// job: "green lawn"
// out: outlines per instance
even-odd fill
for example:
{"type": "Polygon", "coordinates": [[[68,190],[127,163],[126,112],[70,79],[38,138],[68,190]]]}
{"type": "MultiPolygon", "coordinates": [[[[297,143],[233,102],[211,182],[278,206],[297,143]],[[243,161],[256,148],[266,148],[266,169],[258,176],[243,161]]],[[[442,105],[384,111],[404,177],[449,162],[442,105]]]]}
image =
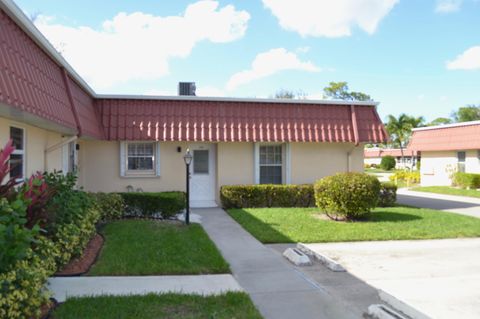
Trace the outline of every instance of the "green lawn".
{"type": "Polygon", "coordinates": [[[364,241],[373,240],[395,240],[449,238],[464,237],[480,237],[480,219],[427,209],[404,207],[390,207],[388,208],[377,208],[370,215],[368,221],[348,222],[337,222],[324,219],[324,215],[316,208],[264,208],[232,209],[228,210],[230,215],[257,239],[264,243],[320,242],[364,241]]]}
{"type": "Polygon", "coordinates": [[[219,296],[206,296],[169,294],[159,295],[151,294],[143,296],[103,296],[93,297],[71,298],[57,308],[50,317],[56,319],[82,319],[86,318],[93,319],[128,319],[132,318],[151,319],[162,318],[177,319],[175,318],[210,319],[212,318],[219,319],[223,318],[228,319],[234,318],[241,319],[251,319],[262,318],[256,309],[248,296],[244,293],[234,293],[230,292],[219,296]]]}
{"type": "Polygon", "coordinates": [[[108,275],[156,275],[179,274],[198,274],[229,273],[229,266],[201,226],[197,224],[191,224],[187,226],[170,222],[145,220],[124,220],[110,223],[101,231],[105,238],[105,243],[97,262],[93,266],[88,274],[93,276],[108,275]]]}
{"type": "Polygon", "coordinates": [[[432,186],[430,187],[416,187],[411,189],[414,191],[429,192],[434,193],[451,195],[464,196],[471,197],[480,198],[480,191],[471,189],[463,189],[455,188],[447,186],[432,186]]]}
{"type": "Polygon", "coordinates": [[[398,170],[393,169],[389,171],[378,168],[374,169],[376,168],[366,168],[365,167],[364,172],[369,173],[394,173],[398,170]]]}

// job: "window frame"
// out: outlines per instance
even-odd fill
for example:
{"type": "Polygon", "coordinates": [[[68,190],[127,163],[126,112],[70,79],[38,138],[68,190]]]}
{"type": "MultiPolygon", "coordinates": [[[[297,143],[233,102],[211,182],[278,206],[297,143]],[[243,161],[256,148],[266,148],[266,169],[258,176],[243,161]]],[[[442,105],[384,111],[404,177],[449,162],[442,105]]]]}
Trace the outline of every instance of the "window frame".
{"type": "MultiPolygon", "coordinates": [[[[157,151],[158,143],[149,141],[131,141],[125,143],[125,152],[124,157],[125,163],[125,176],[155,176],[157,171],[157,151]],[[134,144],[152,144],[152,169],[145,170],[139,169],[129,169],[129,157],[136,157],[134,156],[129,156],[128,151],[129,146],[134,144]]],[[[138,157],[150,157],[148,156],[135,156],[138,157]]]]}
{"type": "Polygon", "coordinates": [[[23,149],[21,150],[16,149],[10,154],[13,155],[21,155],[22,157],[22,178],[17,178],[16,180],[17,182],[21,182],[25,181],[26,171],[26,149],[27,145],[26,136],[26,129],[25,127],[13,124],[9,124],[9,139],[12,139],[10,129],[14,128],[22,130],[22,139],[23,149]]]}
{"type": "Polygon", "coordinates": [[[290,146],[290,143],[286,142],[254,142],[254,184],[260,184],[260,147],[263,146],[280,145],[282,148],[282,184],[290,184],[291,182],[290,146]]]}

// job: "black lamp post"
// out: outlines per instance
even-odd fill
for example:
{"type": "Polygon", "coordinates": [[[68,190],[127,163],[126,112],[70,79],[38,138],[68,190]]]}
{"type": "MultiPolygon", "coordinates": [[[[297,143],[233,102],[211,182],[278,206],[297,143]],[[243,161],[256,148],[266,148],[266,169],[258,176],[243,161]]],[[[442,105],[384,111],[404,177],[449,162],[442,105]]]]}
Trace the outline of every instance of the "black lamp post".
{"type": "Polygon", "coordinates": [[[186,212],[185,221],[187,225],[189,225],[190,205],[189,201],[190,197],[190,170],[189,168],[192,161],[193,157],[191,154],[189,149],[188,148],[183,158],[186,165],[186,212]]]}

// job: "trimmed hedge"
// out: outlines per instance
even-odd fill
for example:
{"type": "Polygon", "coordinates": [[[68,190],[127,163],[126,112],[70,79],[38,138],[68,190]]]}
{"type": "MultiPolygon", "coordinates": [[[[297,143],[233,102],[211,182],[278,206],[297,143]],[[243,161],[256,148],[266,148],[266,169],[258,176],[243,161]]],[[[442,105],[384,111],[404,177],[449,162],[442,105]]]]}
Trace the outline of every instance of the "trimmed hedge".
{"type": "Polygon", "coordinates": [[[463,188],[475,189],[480,188],[480,174],[466,173],[460,172],[456,172],[453,176],[453,177],[452,181],[454,186],[457,186],[463,188]]]}
{"type": "Polygon", "coordinates": [[[314,187],[316,203],[318,207],[324,211],[329,218],[336,220],[355,220],[370,212],[377,205],[379,197],[381,184],[376,177],[365,173],[339,173],[335,175],[326,177],[316,182],[314,187]]]}
{"type": "Polygon", "coordinates": [[[380,166],[381,169],[389,171],[395,168],[396,164],[396,161],[394,157],[389,155],[382,157],[381,161],[380,166]]]}
{"type": "Polygon", "coordinates": [[[125,204],[123,198],[120,194],[114,193],[108,193],[99,192],[95,193],[89,193],[94,198],[100,212],[100,219],[104,222],[110,221],[122,218],[125,212],[125,204]]]}
{"type": "Polygon", "coordinates": [[[242,208],[265,207],[312,207],[315,205],[313,185],[308,184],[302,185],[278,185],[267,184],[263,185],[234,185],[222,186],[220,190],[220,199],[224,208],[242,208]]]}
{"type": "Polygon", "coordinates": [[[148,217],[159,217],[156,215],[160,214],[162,218],[167,219],[172,217],[179,213],[183,209],[185,208],[186,202],[185,194],[182,192],[129,192],[127,193],[119,193],[125,203],[127,216],[148,217]]]}
{"type": "Polygon", "coordinates": [[[397,197],[397,187],[395,184],[387,182],[388,183],[382,183],[380,187],[378,206],[383,207],[391,207],[395,205],[397,197]]]}

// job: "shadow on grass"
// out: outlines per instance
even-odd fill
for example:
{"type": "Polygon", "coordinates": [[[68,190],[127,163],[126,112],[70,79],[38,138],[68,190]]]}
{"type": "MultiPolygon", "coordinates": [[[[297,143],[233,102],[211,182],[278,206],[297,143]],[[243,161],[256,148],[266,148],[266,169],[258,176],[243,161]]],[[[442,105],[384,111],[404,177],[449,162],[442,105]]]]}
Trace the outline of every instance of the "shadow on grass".
{"type": "Polygon", "coordinates": [[[238,208],[240,209],[229,209],[228,211],[233,218],[243,227],[251,234],[263,243],[267,244],[270,243],[290,243],[295,242],[293,239],[280,232],[271,226],[280,225],[276,223],[267,223],[257,218],[244,209],[238,208]],[[272,238],[276,238],[273,241],[272,238]]]}
{"type": "Polygon", "coordinates": [[[364,221],[371,222],[401,222],[417,220],[424,219],[420,216],[406,213],[399,213],[384,211],[377,211],[368,215],[368,219],[364,221]]]}

